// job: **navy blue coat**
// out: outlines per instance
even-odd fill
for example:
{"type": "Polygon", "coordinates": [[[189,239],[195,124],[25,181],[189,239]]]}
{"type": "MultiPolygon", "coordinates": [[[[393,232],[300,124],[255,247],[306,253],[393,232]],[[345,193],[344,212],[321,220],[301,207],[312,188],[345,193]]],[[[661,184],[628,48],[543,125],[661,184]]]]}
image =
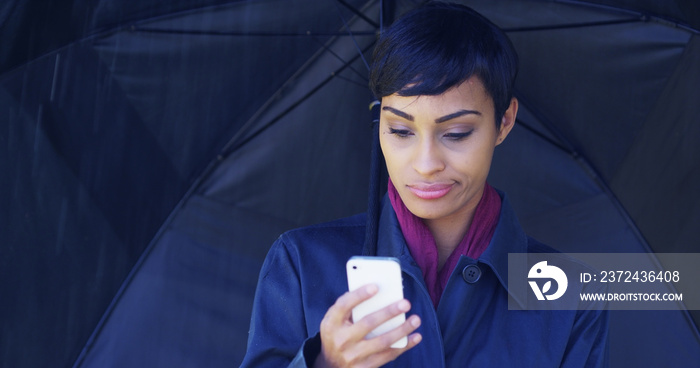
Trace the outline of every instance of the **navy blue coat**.
{"type": "MultiPolygon", "coordinates": [[[[379,226],[377,256],[398,257],[403,272],[404,296],[413,303],[410,313],[420,315],[423,324],[417,329],[423,336],[422,342],[386,366],[397,367],[607,367],[607,312],[599,310],[566,310],[558,311],[526,310],[508,310],[508,253],[556,251],[526,236],[505,196],[503,200],[499,221],[490,245],[478,260],[462,256],[449,280],[437,309],[433,307],[421,272],[409,252],[394,212],[388,200],[384,201],[379,226]],[[468,283],[461,272],[470,265],[476,265],[481,274],[476,282],[468,283]]],[[[255,299],[247,352],[242,367],[310,367],[320,350],[319,325],[327,310],[347,289],[345,263],[352,256],[362,254],[366,218],[363,214],[353,217],[291,231],[284,234],[273,245],[262,268],[255,299]]]]}

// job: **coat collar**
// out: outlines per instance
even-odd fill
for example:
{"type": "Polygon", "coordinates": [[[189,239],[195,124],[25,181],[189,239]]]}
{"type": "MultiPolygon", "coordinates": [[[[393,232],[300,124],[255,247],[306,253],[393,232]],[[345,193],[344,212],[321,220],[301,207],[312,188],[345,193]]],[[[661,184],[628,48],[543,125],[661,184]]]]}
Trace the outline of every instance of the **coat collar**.
{"type": "MultiPolygon", "coordinates": [[[[492,269],[502,285],[514,299],[519,304],[524,308],[525,302],[522,298],[508,290],[508,253],[527,253],[528,245],[528,237],[522,229],[505,193],[497,190],[502,200],[501,209],[497,226],[488,248],[484,252],[478,260],[492,269]]],[[[395,213],[386,195],[383,200],[379,225],[377,249],[377,256],[390,257],[395,257],[399,259],[404,271],[422,278],[422,273],[408,250],[395,213]]]]}

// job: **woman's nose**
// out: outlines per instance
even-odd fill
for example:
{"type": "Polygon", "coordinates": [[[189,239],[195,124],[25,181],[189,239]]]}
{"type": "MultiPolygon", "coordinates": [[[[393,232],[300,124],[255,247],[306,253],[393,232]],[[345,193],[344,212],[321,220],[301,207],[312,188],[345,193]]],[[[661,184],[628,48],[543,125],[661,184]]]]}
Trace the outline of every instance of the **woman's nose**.
{"type": "Polygon", "coordinates": [[[445,169],[445,164],[441,153],[436,143],[429,139],[422,139],[416,147],[416,152],[414,153],[413,166],[414,170],[420,174],[427,177],[428,177],[445,169]]]}

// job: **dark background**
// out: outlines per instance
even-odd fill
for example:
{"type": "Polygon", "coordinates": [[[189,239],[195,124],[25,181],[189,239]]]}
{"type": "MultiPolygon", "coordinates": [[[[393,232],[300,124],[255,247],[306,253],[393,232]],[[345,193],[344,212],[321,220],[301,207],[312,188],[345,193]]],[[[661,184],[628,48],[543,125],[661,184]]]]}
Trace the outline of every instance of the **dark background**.
{"type": "MultiPolygon", "coordinates": [[[[286,0],[234,1],[135,1],[89,0],[53,2],[9,0],[0,4],[0,348],[1,367],[236,366],[243,355],[257,273],[269,246],[283,230],[365,211],[367,198],[370,137],[366,59],[371,62],[371,50],[379,28],[420,1],[286,0]]],[[[506,143],[497,149],[490,182],[508,194],[527,232],[565,252],[699,252],[700,246],[699,158],[700,6],[696,1],[473,1],[464,1],[508,31],[522,60],[516,88],[521,105],[518,124],[506,143]]],[[[700,361],[700,339],[697,312],[625,311],[611,314],[611,366],[690,366],[700,361]]]]}

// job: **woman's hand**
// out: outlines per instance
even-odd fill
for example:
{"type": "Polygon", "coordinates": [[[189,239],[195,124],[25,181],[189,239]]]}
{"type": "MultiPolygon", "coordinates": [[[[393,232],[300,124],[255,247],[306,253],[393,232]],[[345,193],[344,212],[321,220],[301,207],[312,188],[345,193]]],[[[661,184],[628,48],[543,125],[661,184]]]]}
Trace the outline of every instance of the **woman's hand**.
{"type": "Polygon", "coordinates": [[[337,367],[378,367],[391,361],[420,342],[422,338],[419,333],[409,334],[419,327],[421,322],[419,317],[415,315],[408,318],[401,326],[379,336],[366,340],[365,336],[381,324],[402,313],[410,311],[410,303],[405,299],[390,305],[353,323],[351,319],[352,309],[377,293],[378,289],[376,285],[367,285],[352,292],[348,292],[337,299],[335,304],[329,308],[320,324],[320,332],[322,345],[320,354],[314,364],[314,368],[337,367]],[[391,344],[408,335],[408,343],[406,347],[401,349],[391,348],[391,344]]]}

